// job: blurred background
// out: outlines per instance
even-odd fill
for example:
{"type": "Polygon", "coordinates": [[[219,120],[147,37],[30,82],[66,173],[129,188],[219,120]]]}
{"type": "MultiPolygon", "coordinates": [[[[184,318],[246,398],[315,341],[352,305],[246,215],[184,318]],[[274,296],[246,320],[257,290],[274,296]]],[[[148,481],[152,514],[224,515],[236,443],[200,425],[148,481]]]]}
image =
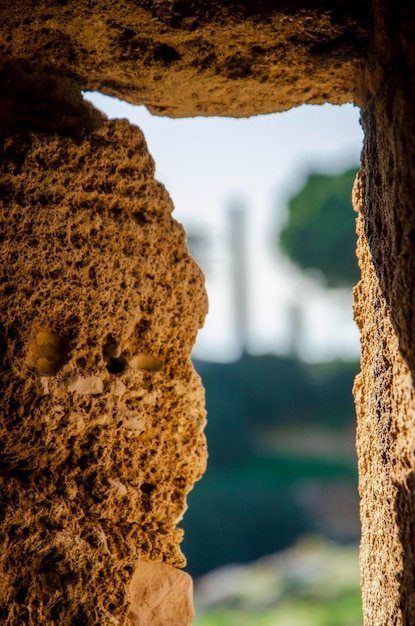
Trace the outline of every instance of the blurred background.
{"type": "Polygon", "coordinates": [[[197,611],[195,626],[358,626],[362,625],[358,560],[359,527],[355,444],[355,420],[352,393],[353,380],[358,370],[359,336],[352,318],[351,290],[359,277],[355,255],[356,236],[351,196],[362,144],[358,110],[351,106],[305,106],[280,114],[243,119],[199,118],[180,120],[152,117],[144,107],[134,107],[96,93],[84,95],[110,117],[125,117],[142,129],[156,164],[156,177],[166,185],[175,205],[174,217],[187,229],[189,250],[204,271],[211,309],[194,351],[194,363],[205,385],[208,414],[209,467],[207,472],[188,497],[189,509],[181,525],[186,530],[183,546],[195,584],[197,611]]]}

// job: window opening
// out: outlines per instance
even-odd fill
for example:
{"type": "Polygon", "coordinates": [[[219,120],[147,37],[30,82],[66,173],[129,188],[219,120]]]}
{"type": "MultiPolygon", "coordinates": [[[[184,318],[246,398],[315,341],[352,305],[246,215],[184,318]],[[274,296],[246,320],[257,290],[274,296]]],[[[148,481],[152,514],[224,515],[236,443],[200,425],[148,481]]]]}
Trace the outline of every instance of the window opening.
{"type": "MultiPolygon", "coordinates": [[[[156,178],[165,184],[175,206],[174,217],[186,227],[189,248],[205,272],[211,311],[194,350],[194,361],[207,390],[209,466],[205,476],[189,496],[189,509],[182,523],[186,534],[183,549],[188,559],[188,570],[195,579],[197,615],[194,624],[201,626],[260,623],[269,626],[280,623],[316,624],[332,626],[335,613],[338,626],[361,623],[360,595],[357,550],[359,530],[354,443],[354,412],[351,389],[359,354],[358,332],[352,320],[351,288],[332,283],[305,261],[301,270],[286,256],[291,244],[281,233],[287,230],[289,204],[307,201],[333,206],[331,186],[344,174],[349,184],[358,165],[362,141],[357,109],[350,106],[304,106],[285,113],[240,120],[220,118],[172,119],[152,117],[144,107],[134,107],[98,94],[85,95],[110,117],[127,117],[143,131],[156,165],[156,178]]],[[[310,243],[305,233],[297,246],[305,255],[310,243]]],[[[336,220],[329,224],[331,234],[340,225],[336,220]]],[[[322,222],[329,223],[330,210],[322,222]]]]}

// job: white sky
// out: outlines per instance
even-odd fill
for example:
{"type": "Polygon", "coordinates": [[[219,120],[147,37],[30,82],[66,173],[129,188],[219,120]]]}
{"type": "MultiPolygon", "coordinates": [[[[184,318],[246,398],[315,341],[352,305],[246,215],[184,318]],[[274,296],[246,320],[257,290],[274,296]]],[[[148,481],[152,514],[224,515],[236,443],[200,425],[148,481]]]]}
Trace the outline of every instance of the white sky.
{"type": "Polygon", "coordinates": [[[328,292],[311,278],[306,278],[285,260],[276,249],[277,229],[284,221],[286,200],[301,188],[309,171],[337,172],[358,164],[362,143],[358,109],[351,106],[303,106],[288,112],[245,119],[217,118],[203,118],[173,119],[151,116],[144,107],[137,107],[97,94],[87,93],[86,97],[111,118],[127,118],[144,132],[150,152],[156,163],[156,178],[165,184],[175,204],[174,217],[188,227],[199,226],[212,235],[214,246],[206,283],[210,302],[210,311],[204,328],[200,333],[194,355],[211,360],[231,360],[239,355],[231,299],[227,209],[232,198],[239,197],[246,207],[249,226],[249,266],[250,318],[249,347],[252,352],[285,352],[290,346],[290,313],[292,306],[300,304],[303,315],[301,354],[307,360],[357,356],[359,349],[358,333],[352,318],[351,295],[338,290],[328,292]]]}

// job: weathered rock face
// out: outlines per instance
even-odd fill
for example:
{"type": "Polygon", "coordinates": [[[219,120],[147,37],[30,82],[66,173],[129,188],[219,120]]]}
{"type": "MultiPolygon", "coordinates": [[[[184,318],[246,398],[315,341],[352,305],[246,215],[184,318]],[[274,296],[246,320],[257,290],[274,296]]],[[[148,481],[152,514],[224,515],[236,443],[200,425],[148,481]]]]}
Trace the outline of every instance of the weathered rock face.
{"type": "Polygon", "coordinates": [[[374,13],[374,34],[370,53],[358,98],[361,104],[365,142],[361,174],[355,190],[355,205],[360,214],[358,225],[359,235],[358,251],[362,278],[355,292],[355,312],[362,336],[362,354],[361,373],[356,380],[355,394],[358,417],[358,448],[362,530],[361,561],[365,624],[396,624],[403,625],[415,623],[415,601],[413,592],[415,583],[415,397],[414,389],[415,357],[414,315],[415,307],[415,257],[414,252],[415,230],[415,186],[413,172],[415,157],[414,72],[415,50],[413,36],[415,13],[408,3],[403,2],[396,8],[380,2],[374,13]]]}
{"type": "Polygon", "coordinates": [[[125,0],[115,3],[110,0],[50,3],[25,0],[16,8],[14,2],[1,4],[0,13],[1,50],[0,73],[0,107],[5,109],[5,116],[10,115],[10,101],[15,100],[14,112],[23,118],[41,116],[48,107],[41,83],[55,82],[56,77],[76,80],[83,90],[96,90],[138,104],[146,104],[153,113],[175,117],[206,115],[248,116],[288,109],[303,103],[322,103],[328,101],[339,104],[351,101],[367,43],[369,19],[369,4],[358,0],[306,0],[262,1],[234,0],[224,3],[218,0],[207,3],[200,0],[160,0],[156,2],[125,0]]]}
{"type": "Polygon", "coordinates": [[[99,129],[79,140],[3,129],[0,134],[1,242],[0,280],[2,303],[0,322],[2,389],[0,406],[1,477],[0,623],[5,624],[125,624],[129,601],[128,584],[138,560],[164,562],[181,568],[185,562],[179,547],[183,532],[176,527],[186,507],[186,494],[204,472],[206,456],[203,428],[205,419],[203,390],[190,362],[190,353],[207,308],[202,275],[187,251],[183,229],[171,217],[172,204],[163,186],[153,180],[154,167],[141,132],[124,121],[101,122],[99,129]]]}
{"type": "Polygon", "coordinates": [[[153,167],[141,133],[126,122],[108,122],[82,100],[81,89],[98,90],[169,116],[218,115],[243,116],[282,110],[304,103],[355,101],[361,108],[365,142],[362,170],[355,189],[359,234],[358,254],[363,276],[356,290],[356,318],[362,332],[362,371],[355,384],[362,521],[361,557],[365,626],[415,624],[415,426],[414,241],[415,83],[414,10],[412,1],[309,0],[202,2],[198,0],[40,2],[7,0],[0,5],[0,203],[1,314],[0,479],[2,514],[0,521],[0,620],[2,624],[137,624],[144,620],[157,626],[191,620],[188,583],[169,568],[183,566],[177,522],[185,509],[186,494],[203,472],[205,460],[203,392],[188,358],[206,309],[202,276],[187,253],[182,229],[170,218],[171,204],[163,187],[153,180],[153,167]]]}
{"type": "MultiPolygon", "coordinates": [[[[362,215],[359,220],[359,259],[363,277],[355,291],[355,316],[361,330],[362,342],[361,372],[356,379],[354,389],[358,420],[357,439],[359,466],[359,488],[362,499],[361,506],[362,536],[360,556],[365,624],[409,624],[414,613],[414,607],[401,607],[402,601],[411,602],[413,567],[413,476],[415,435],[412,423],[415,412],[415,397],[411,373],[399,350],[399,341],[391,320],[391,311],[382,293],[364,233],[364,223],[362,215]]],[[[355,205],[365,215],[364,186],[365,176],[357,182],[355,193],[355,205]]]]}

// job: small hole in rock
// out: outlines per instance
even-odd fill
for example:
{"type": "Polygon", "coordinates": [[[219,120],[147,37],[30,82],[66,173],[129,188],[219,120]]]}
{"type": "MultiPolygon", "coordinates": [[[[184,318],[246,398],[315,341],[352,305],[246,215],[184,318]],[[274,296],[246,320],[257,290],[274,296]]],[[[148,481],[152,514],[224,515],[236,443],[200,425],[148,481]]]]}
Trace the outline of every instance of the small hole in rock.
{"type": "Polygon", "coordinates": [[[109,373],[116,374],[123,372],[126,366],[125,362],[122,358],[110,357],[109,361],[107,361],[106,367],[109,373]]]}
{"type": "Polygon", "coordinates": [[[167,65],[168,65],[175,61],[180,60],[181,56],[176,49],[171,46],[163,43],[155,48],[154,53],[154,58],[156,61],[160,61],[167,65]]]}
{"type": "Polygon", "coordinates": [[[103,345],[103,358],[106,364],[106,367],[109,373],[118,374],[125,370],[126,365],[126,361],[123,355],[119,355],[119,349],[118,344],[112,335],[108,335],[103,345]]]}
{"type": "Polygon", "coordinates": [[[140,487],[141,491],[146,494],[151,494],[155,489],[156,488],[154,484],[148,483],[144,482],[146,483],[142,483],[140,487]]]}

